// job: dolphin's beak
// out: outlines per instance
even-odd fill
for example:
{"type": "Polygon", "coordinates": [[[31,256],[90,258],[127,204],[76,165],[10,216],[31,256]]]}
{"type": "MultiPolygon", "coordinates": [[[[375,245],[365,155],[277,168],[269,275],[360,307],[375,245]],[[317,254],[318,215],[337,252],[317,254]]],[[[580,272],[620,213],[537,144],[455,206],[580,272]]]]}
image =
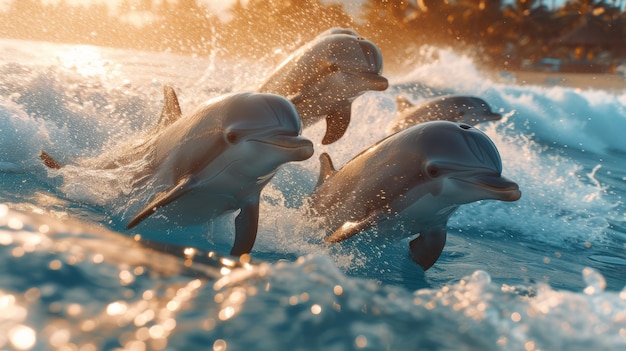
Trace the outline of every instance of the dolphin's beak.
{"type": "Polygon", "coordinates": [[[455,178],[458,180],[475,185],[487,191],[495,199],[503,201],[516,201],[521,198],[521,193],[518,184],[496,173],[483,173],[467,178],[455,178]]]}
{"type": "Polygon", "coordinates": [[[360,74],[362,78],[362,79],[368,82],[373,85],[369,88],[372,90],[379,91],[383,91],[387,89],[389,85],[387,78],[384,77],[378,74],[370,73],[362,73],[360,74]]]}
{"type": "Polygon", "coordinates": [[[296,161],[301,161],[305,160],[309,158],[313,155],[314,151],[313,143],[308,139],[304,137],[300,136],[276,135],[268,139],[251,139],[254,141],[271,145],[275,146],[282,149],[285,149],[292,153],[296,161]]]}
{"type": "Polygon", "coordinates": [[[379,91],[383,91],[387,89],[389,85],[387,78],[382,76],[377,73],[369,72],[351,72],[345,71],[342,73],[351,75],[356,77],[366,84],[368,90],[379,91]]]}

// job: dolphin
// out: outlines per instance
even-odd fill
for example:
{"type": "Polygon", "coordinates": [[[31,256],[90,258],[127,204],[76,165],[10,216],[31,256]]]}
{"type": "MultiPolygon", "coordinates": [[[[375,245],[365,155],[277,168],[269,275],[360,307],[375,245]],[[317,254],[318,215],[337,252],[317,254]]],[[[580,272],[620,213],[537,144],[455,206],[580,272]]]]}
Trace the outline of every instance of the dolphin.
{"type": "Polygon", "coordinates": [[[396,99],[398,115],[389,131],[394,133],[416,124],[429,121],[440,120],[444,120],[469,124],[474,125],[483,122],[493,121],[501,119],[502,115],[492,111],[488,103],[481,98],[470,96],[444,96],[417,106],[414,105],[404,97],[400,96],[396,99]]]}
{"type": "Polygon", "coordinates": [[[382,91],[388,88],[388,80],[381,75],[383,64],[381,51],[375,44],[360,37],[351,29],[333,28],[320,34],[310,42],[299,48],[283,61],[269,77],[258,88],[258,92],[278,94],[287,98],[296,106],[305,128],[324,118],[326,119],[326,131],[322,141],[325,145],[333,143],[343,136],[350,122],[352,100],[369,90],[382,91]]]}
{"type": "MultiPolygon", "coordinates": [[[[312,142],[301,136],[302,124],[295,107],[286,99],[278,95],[245,92],[225,95],[206,101],[188,115],[182,115],[173,89],[169,86],[164,88],[164,107],[158,124],[145,141],[104,165],[100,169],[110,169],[115,165],[124,166],[134,162],[147,162],[146,166],[133,175],[135,192],[149,190],[150,201],[132,217],[126,228],[131,229],[147,221],[156,213],[166,217],[169,224],[182,226],[200,224],[223,214],[240,210],[235,220],[235,237],[231,255],[237,256],[250,252],[255,242],[258,226],[260,192],[284,163],[305,160],[311,157],[314,151],[312,142]]],[[[59,164],[46,154],[42,152],[42,161],[50,168],[60,168],[59,164]]]]}
{"type": "Polygon", "coordinates": [[[311,214],[320,218],[323,226],[329,229],[324,241],[333,243],[345,240],[373,226],[401,224],[404,229],[401,233],[403,237],[419,234],[417,238],[410,242],[410,253],[413,260],[426,270],[432,266],[439,257],[445,245],[447,221],[460,205],[484,199],[515,201],[522,196],[517,184],[501,175],[502,169],[501,158],[493,142],[482,132],[469,125],[445,121],[431,121],[414,126],[387,137],[364,151],[345,164],[340,170],[335,170],[329,156],[325,154],[320,155],[321,169],[317,187],[307,200],[307,208],[311,214]]]}

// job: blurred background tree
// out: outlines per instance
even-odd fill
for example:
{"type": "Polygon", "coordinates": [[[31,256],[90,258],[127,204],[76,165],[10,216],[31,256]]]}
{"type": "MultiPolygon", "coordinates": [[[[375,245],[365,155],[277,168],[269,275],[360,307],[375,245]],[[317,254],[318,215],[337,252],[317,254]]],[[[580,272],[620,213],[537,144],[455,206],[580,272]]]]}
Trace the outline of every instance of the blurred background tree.
{"type": "Polygon", "coordinates": [[[99,3],[86,6],[63,0],[53,2],[38,0],[13,0],[0,15],[0,37],[54,41],[174,52],[203,55],[216,54],[257,59],[289,52],[330,27],[351,27],[361,35],[377,43],[383,51],[387,67],[404,65],[414,56],[424,44],[453,47],[475,55],[478,61],[495,67],[516,69],[526,62],[548,57],[563,59],[595,59],[602,57],[614,62],[626,59],[626,17],[623,0],[569,0],[559,7],[542,0],[365,0],[358,13],[346,11],[342,3],[325,0],[236,0],[231,7],[226,20],[220,18],[206,7],[206,3],[193,0],[123,0],[116,9],[99,3]]]}

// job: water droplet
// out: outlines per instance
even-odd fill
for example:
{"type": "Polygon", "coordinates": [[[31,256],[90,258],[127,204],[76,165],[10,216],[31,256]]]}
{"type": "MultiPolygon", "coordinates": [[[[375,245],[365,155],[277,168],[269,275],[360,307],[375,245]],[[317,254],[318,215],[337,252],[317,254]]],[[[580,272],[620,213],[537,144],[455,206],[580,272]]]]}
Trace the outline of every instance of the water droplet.
{"type": "Polygon", "coordinates": [[[108,305],[106,309],[107,313],[108,314],[112,316],[117,315],[122,315],[126,313],[127,309],[127,305],[123,302],[113,302],[108,305]]]}
{"type": "Polygon", "coordinates": [[[583,270],[583,278],[587,286],[584,290],[586,294],[590,295],[604,291],[606,284],[605,278],[598,272],[592,268],[586,266],[583,270]]]}
{"type": "Polygon", "coordinates": [[[511,314],[511,320],[516,323],[521,321],[521,314],[517,312],[515,312],[511,314]]]}
{"type": "Polygon", "coordinates": [[[213,349],[215,351],[226,351],[227,349],[227,345],[226,341],[222,339],[219,339],[214,342],[213,349]]]}
{"type": "Polygon", "coordinates": [[[166,336],[165,330],[162,325],[156,324],[149,328],[149,334],[151,338],[156,339],[162,338],[166,336]]]}
{"type": "Polygon", "coordinates": [[[7,205],[5,204],[0,204],[0,218],[7,216],[9,209],[7,205]]]}
{"type": "Polygon", "coordinates": [[[321,313],[322,309],[320,305],[319,304],[315,304],[311,306],[311,312],[315,315],[317,315],[321,313]]]}
{"type": "Polygon", "coordinates": [[[22,221],[16,218],[10,218],[7,224],[9,228],[16,230],[20,230],[23,229],[24,225],[22,221]]]}
{"type": "Polygon", "coordinates": [[[32,348],[35,344],[36,340],[36,336],[35,332],[32,328],[22,325],[18,325],[10,330],[8,334],[9,335],[9,339],[14,348],[20,350],[28,350],[32,348]]]}
{"type": "Polygon", "coordinates": [[[52,334],[49,338],[49,340],[50,344],[56,348],[60,348],[66,345],[69,341],[71,336],[69,330],[65,329],[59,329],[52,333],[52,334]]]}
{"type": "Polygon", "coordinates": [[[53,260],[49,263],[49,268],[52,270],[59,270],[62,266],[62,262],[59,260],[55,260],[57,259],[53,260]]]}
{"type": "Polygon", "coordinates": [[[360,335],[356,337],[355,342],[356,346],[359,348],[363,348],[367,346],[367,339],[365,336],[361,335],[360,335]]]}
{"type": "Polygon", "coordinates": [[[488,284],[492,281],[488,273],[484,271],[480,270],[478,270],[473,273],[471,277],[471,281],[474,283],[483,284],[488,284]]]}

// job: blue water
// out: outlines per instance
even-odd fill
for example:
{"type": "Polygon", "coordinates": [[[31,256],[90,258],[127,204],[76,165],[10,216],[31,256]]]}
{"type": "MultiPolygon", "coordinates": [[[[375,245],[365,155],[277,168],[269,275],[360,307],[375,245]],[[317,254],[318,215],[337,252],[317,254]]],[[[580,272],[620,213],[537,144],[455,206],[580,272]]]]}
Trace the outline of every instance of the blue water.
{"type": "Polygon", "coordinates": [[[219,93],[253,89],[281,58],[269,56],[253,63],[104,48],[0,39],[0,290],[0,350],[74,350],[319,350],[617,350],[626,347],[626,137],[626,89],[609,91],[520,85],[479,71],[468,56],[426,46],[421,64],[408,63],[405,73],[391,76],[388,91],[364,94],[353,103],[354,117],[346,136],[330,147],[319,144],[324,126],[318,123],[304,133],[316,142],[316,155],[306,162],[286,165],[263,192],[259,235],[250,262],[238,263],[223,257],[232,245],[232,217],[222,218],[201,227],[140,234],[154,241],[194,247],[195,251],[166,253],[141,246],[118,220],[131,205],[120,173],[99,171],[89,168],[117,151],[121,142],[141,138],[141,131],[155,125],[161,107],[163,83],[175,85],[184,112],[219,93]],[[477,125],[495,142],[501,154],[505,176],[519,183],[524,196],[515,203],[484,201],[462,206],[449,222],[449,240],[439,261],[425,273],[407,258],[408,240],[383,243],[364,238],[331,245],[322,242],[323,233],[308,224],[299,209],[304,196],[312,190],[318,174],[317,155],[330,152],[337,167],[384,136],[395,116],[395,97],[400,93],[416,103],[447,93],[478,95],[505,117],[500,121],[477,125]],[[43,149],[68,166],[59,171],[45,169],[37,155],[43,149]]]}

